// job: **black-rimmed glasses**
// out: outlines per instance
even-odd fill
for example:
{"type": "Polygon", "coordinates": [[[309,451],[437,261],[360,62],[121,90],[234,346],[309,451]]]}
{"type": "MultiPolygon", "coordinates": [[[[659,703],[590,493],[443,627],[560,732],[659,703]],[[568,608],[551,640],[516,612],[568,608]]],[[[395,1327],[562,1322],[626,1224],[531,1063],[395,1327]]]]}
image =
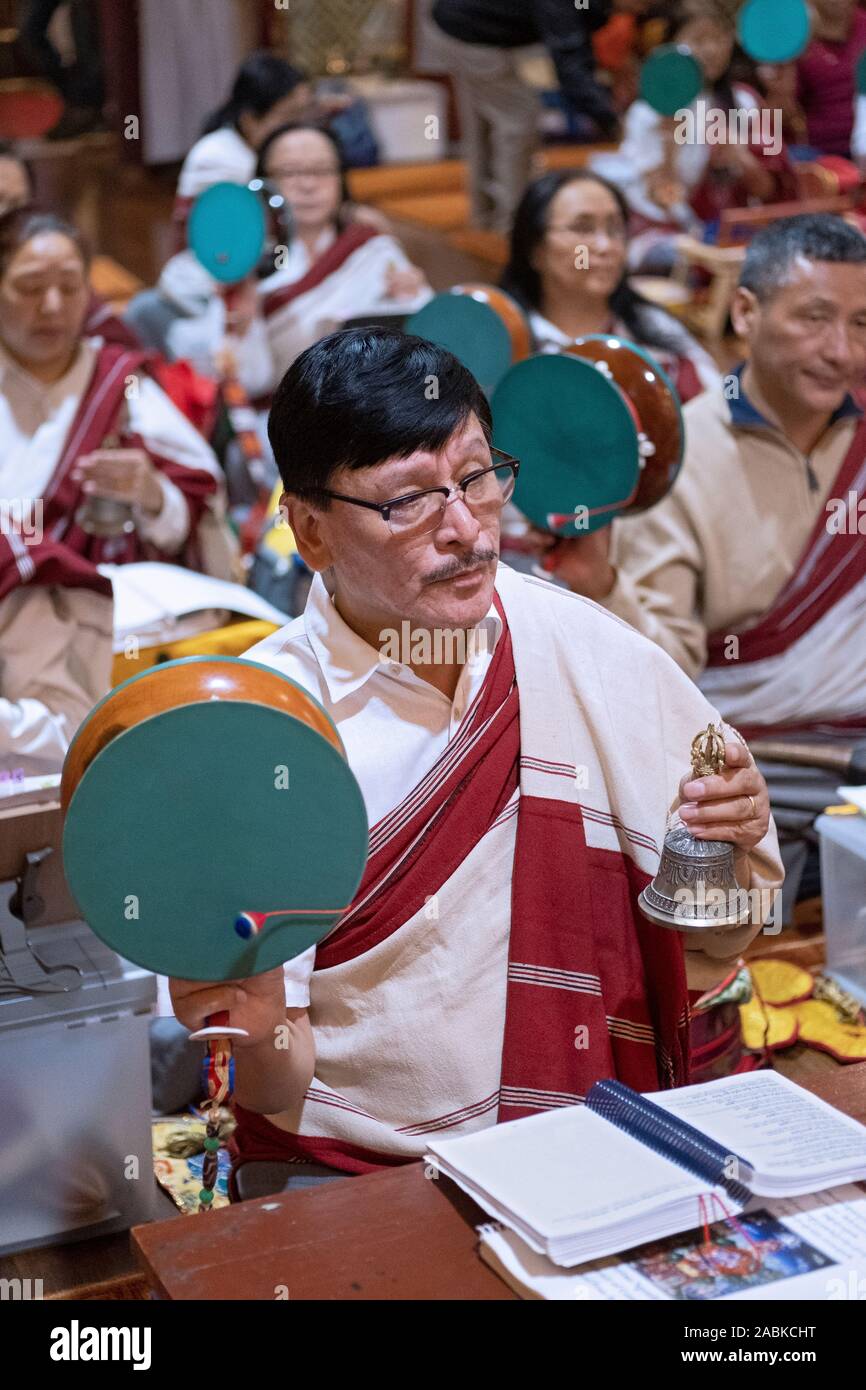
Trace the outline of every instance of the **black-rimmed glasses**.
{"type": "Polygon", "coordinates": [[[469,474],[452,487],[436,487],[410,493],[380,503],[324,489],[319,490],[321,495],[379,512],[392,534],[404,536],[410,534],[420,535],[436,530],[441,523],[447,506],[459,496],[479,520],[491,519],[512,496],[520,465],[519,461],[491,447],[492,464],[469,474]]]}

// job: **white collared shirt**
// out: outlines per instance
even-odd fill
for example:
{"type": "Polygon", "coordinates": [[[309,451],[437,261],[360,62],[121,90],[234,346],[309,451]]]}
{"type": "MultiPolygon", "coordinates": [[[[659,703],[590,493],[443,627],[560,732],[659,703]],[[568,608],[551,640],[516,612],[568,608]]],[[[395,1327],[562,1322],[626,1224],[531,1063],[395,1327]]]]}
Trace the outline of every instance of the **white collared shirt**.
{"type": "MultiPolygon", "coordinates": [[[[453,700],[416,675],[407,665],[386,659],[347,625],[335,607],[320,574],[313,579],[304,614],[245,653],[246,657],[286,674],[317,699],[337,726],[350,766],[359,783],[371,827],[381,820],[416,786],[449,744],[482,684],[503,627],[493,604],[483,624],[486,640],[470,644],[470,654],[461,671],[453,700]]],[[[286,1002],[291,1008],[309,1005],[309,979],[315,959],[315,946],[286,965],[286,1002]]]]}

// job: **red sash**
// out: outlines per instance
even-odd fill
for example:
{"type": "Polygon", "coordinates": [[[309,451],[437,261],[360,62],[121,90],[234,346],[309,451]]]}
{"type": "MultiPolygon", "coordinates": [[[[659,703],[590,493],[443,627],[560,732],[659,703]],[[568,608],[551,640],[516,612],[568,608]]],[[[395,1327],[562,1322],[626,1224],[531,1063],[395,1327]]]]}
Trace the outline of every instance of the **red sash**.
{"type": "MultiPolygon", "coordinates": [[[[505,1122],[550,1106],[576,1103],[599,1078],[614,1077],[641,1091],[684,1084],[687,1079],[688,1003],[682,947],[677,935],[649,923],[637,910],[636,896],[648,880],[626,855],[587,847],[580,806],[561,800],[523,795],[518,803],[512,888],[508,978],[499,1103],[497,1122],[505,1122]],[[585,1025],[585,1037],[577,1038],[577,1025],[585,1025]]],[[[444,884],[496,820],[518,787],[520,759],[519,697],[509,630],[497,595],[504,628],[482,688],[453,741],[417,788],[371,831],[371,855],[356,898],[338,926],[316,950],[317,970],[356,958],[390,936],[444,884]]],[[[234,1152],[240,1163],[259,1159],[312,1160],[352,1173],[410,1160],[360,1149],[343,1141],[287,1133],[238,1104],[234,1152]]]]}
{"type": "Polygon", "coordinates": [[[266,318],[307,292],[315,288],[341,267],[351,254],[373,238],[382,234],[379,229],[356,222],[349,224],[329,247],[300,279],[273,291],[263,299],[262,312],[266,318]]]}
{"type": "MultiPolygon", "coordinates": [[[[792,575],[772,604],[755,625],[737,634],[740,663],[751,663],[781,654],[787,650],[838,603],[866,574],[866,543],[855,527],[842,534],[828,532],[828,515],[825,508],[816,519],[814,527],[792,575]]],[[[859,502],[866,494],[866,422],[865,418],[858,425],[848,452],[833,483],[830,496],[846,502],[851,492],[859,502]]],[[[731,634],[717,633],[708,638],[708,667],[726,666],[725,645],[731,634]]]]}
{"type": "MultiPolygon", "coordinates": [[[[83,496],[80,485],[72,479],[75,464],[82,455],[99,448],[106,436],[114,432],[128,377],[148,366],[150,354],[107,343],[99,352],[91,381],[83,394],[58,464],[42,502],[42,541],[26,544],[20,534],[0,535],[0,600],[22,583],[91,588],[110,596],[110,584],[95,568],[100,562],[127,563],[134,560],[167,558],[155,547],[143,541],[136,533],[106,541],[87,534],[73,519],[83,496]]],[[[192,539],[208,497],[216,491],[216,479],[205,470],[188,468],[147,451],[155,466],[182,490],[190,513],[190,535],[192,539]]],[[[124,444],[147,448],[140,438],[126,434],[124,444]]]]}
{"type": "Polygon", "coordinates": [[[105,342],[119,344],[129,349],[141,349],[141,343],[135,332],[114,311],[109,303],[92,291],[90,295],[83,331],[86,337],[100,337],[105,342]]]}

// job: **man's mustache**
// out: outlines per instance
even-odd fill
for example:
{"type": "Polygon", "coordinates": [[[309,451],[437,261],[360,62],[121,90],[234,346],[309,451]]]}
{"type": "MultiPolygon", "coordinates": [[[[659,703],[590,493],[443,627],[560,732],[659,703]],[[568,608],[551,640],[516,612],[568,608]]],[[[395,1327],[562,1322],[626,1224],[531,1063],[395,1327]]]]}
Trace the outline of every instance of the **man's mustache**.
{"type": "Polygon", "coordinates": [[[498,560],[498,551],[489,550],[473,552],[473,554],[458,561],[452,562],[427,576],[425,583],[430,584],[450,579],[489,562],[498,560]]]}

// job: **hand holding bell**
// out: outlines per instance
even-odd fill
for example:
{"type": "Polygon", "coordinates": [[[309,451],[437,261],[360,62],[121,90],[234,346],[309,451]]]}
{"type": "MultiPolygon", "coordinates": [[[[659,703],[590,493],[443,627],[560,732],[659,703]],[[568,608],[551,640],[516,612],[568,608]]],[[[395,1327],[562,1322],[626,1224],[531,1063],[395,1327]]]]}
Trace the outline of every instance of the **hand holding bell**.
{"type": "MultiPolygon", "coordinates": [[[[730,842],[743,851],[749,852],[765,837],[769,826],[770,806],[766,783],[745,745],[737,740],[723,741],[718,730],[713,730],[723,749],[723,762],[709,771],[698,771],[693,761],[693,771],[681,779],[679,816],[694,837],[730,842]]],[[[707,737],[704,733],[696,739],[694,744],[707,737]]]]}
{"type": "Polygon", "coordinates": [[[657,924],[685,932],[701,932],[741,926],[750,920],[748,897],[736,881],[734,846],[745,851],[753,849],[766,834],[769,823],[769,801],[766,785],[745,746],[734,740],[725,743],[721,729],[710,724],[692,742],[692,771],[680,781],[680,822],[666,834],[659,868],[652,882],[640,893],[639,902],[644,914],[657,924]]]}
{"type": "Polygon", "coordinates": [[[131,532],[135,529],[134,506],[149,516],[157,516],[163,505],[163,494],[157,472],[143,448],[122,448],[117,436],[109,436],[100,449],[79,457],[72,479],[82,482],[83,501],[77,510],[75,519],[85,532],[103,539],[112,539],[131,532]]]}

